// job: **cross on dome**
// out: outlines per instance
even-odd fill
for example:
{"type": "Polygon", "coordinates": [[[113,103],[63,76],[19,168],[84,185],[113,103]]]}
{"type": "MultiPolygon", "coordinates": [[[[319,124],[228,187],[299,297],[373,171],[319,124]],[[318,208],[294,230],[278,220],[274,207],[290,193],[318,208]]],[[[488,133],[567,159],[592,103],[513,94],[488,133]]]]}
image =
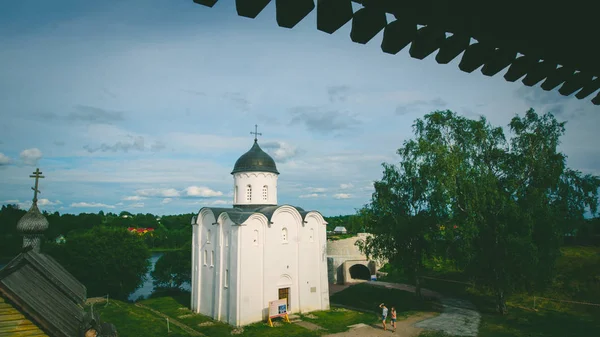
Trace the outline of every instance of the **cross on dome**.
{"type": "Polygon", "coordinates": [[[257,135],[261,135],[262,137],[262,133],[258,133],[257,130],[257,126],[255,123],[255,130],[254,132],[250,132],[251,135],[252,133],[255,137],[254,136],[254,141],[257,142],[257,135]]]}
{"type": "Polygon", "coordinates": [[[31,176],[30,174],[30,178],[35,178],[35,187],[32,187],[33,192],[34,190],[34,195],[33,202],[35,203],[38,201],[37,196],[38,193],[41,193],[38,188],[39,179],[42,178],[44,178],[44,176],[40,175],[43,173],[38,169],[40,168],[36,168],[36,170],[31,176]]]}

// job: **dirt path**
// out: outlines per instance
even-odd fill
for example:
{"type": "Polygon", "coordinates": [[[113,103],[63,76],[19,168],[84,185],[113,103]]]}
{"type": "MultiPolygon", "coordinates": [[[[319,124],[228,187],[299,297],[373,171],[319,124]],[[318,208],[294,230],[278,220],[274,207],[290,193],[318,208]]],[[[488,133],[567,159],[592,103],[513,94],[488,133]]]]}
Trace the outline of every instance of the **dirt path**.
{"type": "Polygon", "coordinates": [[[135,302],[135,306],[148,310],[166,319],[167,318],[169,319],[169,323],[175,325],[179,327],[188,333],[192,336],[205,336],[205,335],[180,322],[158,311],[144,305],[135,302]]]}
{"type": "MultiPolygon", "coordinates": [[[[422,294],[426,297],[435,298],[439,300],[442,307],[442,313],[439,315],[429,314],[412,316],[402,321],[397,322],[397,330],[395,334],[399,336],[417,336],[424,329],[442,331],[449,335],[468,336],[472,337],[477,336],[480,320],[480,314],[472,303],[468,301],[454,298],[446,297],[436,292],[426,289],[422,289],[422,294]]],[[[360,327],[356,327],[344,333],[336,334],[330,336],[381,336],[388,335],[390,331],[384,331],[380,326],[379,329],[365,325],[360,327]]],[[[371,281],[367,283],[374,286],[403,290],[404,291],[415,292],[415,287],[411,285],[406,284],[375,281],[371,281]]],[[[351,285],[330,285],[330,294],[338,292],[346,288],[351,285]]]]}
{"type": "Polygon", "coordinates": [[[409,318],[396,322],[396,331],[394,332],[390,329],[392,325],[388,324],[388,330],[383,330],[381,324],[378,326],[373,326],[362,324],[356,326],[347,331],[334,334],[324,335],[327,337],[356,337],[371,336],[375,337],[384,336],[409,337],[417,337],[424,329],[413,326],[418,322],[426,319],[435,316],[435,313],[421,313],[410,317],[409,318]]]}

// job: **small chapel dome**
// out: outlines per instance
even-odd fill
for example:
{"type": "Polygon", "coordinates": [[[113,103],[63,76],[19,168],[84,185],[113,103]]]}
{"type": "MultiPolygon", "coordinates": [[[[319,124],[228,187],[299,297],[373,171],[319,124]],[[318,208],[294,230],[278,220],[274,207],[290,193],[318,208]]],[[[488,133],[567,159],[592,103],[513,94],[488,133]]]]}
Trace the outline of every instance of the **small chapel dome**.
{"type": "Polygon", "coordinates": [[[49,226],[49,222],[40,211],[37,206],[37,203],[34,202],[28,212],[18,221],[17,226],[17,230],[22,233],[32,234],[43,233],[49,226]]]}
{"type": "Polygon", "coordinates": [[[255,139],[254,144],[251,149],[240,157],[236,162],[233,171],[230,173],[233,174],[240,172],[248,172],[252,171],[265,172],[269,172],[279,174],[277,170],[275,162],[272,157],[262,150],[255,139]]]}

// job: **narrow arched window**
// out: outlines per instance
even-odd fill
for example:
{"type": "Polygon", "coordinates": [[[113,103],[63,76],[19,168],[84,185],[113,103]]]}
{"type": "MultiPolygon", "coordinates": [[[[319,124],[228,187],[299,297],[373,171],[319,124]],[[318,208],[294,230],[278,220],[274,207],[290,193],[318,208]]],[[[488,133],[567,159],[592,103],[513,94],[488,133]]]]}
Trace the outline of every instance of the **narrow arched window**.
{"type": "Polygon", "coordinates": [[[207,251],[206,249],[204,252],[204,266],[208,265],[207,264],[207,254],[208,256],[207,251]]]}
{"type": "Polygon", "coordinates": [[[236,184],[234,191],[234,201],[237,202],[238,200],[237,201],[238,195],[238,187],[236,184]]]}
{"type": "Polygon", "coordinates": [[[224,280],[225,285],[224,285],[226,289],[229,285],[229,273],[228,269],[226,269],[225,274],[225,282],[224,280]]]}
{"type": "Polygon", "coordinates": [[[215,256],[214,250],[212,250],[211,253],[211,264],[210,264],[212,268],[214,266],[214,262],[215,256]]]}
{"type": "Polygon", "coordinates": [[[287,228],[283,228],[282,231],[282,241],[283,243],[287,243],[288,241],[288,233],[287,228]]]}
{"type": "Polygon", "coordinates": [[[251,185],[247,185],[247,195],[246,197],[247,201],[251,201],[252,199],[252,189],[251,185]]]}
{"type": "Polygon", "coordinates": [[[266,185],[264,185],[262,191],[263,200],[266,201],[268,198],[268,186],[266,185]]]}
{"type": "Polygon", "coordinates": [[[211,231],[209,228],[207,231],[207,238],[206,243],[210,243],[211,239],[211,231]]]}

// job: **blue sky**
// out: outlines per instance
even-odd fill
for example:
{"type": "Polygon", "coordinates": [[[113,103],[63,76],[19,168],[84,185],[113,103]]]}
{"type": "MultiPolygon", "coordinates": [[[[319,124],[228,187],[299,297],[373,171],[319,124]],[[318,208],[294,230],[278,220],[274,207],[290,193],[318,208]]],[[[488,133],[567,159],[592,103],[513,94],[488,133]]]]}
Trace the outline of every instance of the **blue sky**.
{"type": "Polygon", "coordinates": [[[292,30],[276,25],[274,1],[254,20],[237,16],[233,1],[219,1],[212,9],[194,4],[192,0],[44,1],[0,2],[0,194],[0,203],[18,203],[28,208],[33,181],[28,176],[39,166],[46,177],[40,183],[41,209],[70,213],[126,210],[136,213],[173,214],[198,211],[202,206],[231,205],[233,180],[230,173],[236,159],[251,147],[254,124],[259,124],[259,144],[276,159],[279,171],[279,202],[321,211],[326,216],[351,213],[371,199],[372,181],[381,178],[381,162],[397,162],[396,150],[411,134],[412,121],[435,109],[449,109],[468,117],[486,116],[494,125],[507,125],[511,117],[532,107],[540,113],[553,112],[559,120],[569,120],[561,148],[572,168],[600,175],[599,133],[600,109],[587,99],[581,100],[517,83],[508,83],[500,76],[486,77],[477,70],[469,75],[457,69],[460,56],[448,65],[437,65],[434,54],[422,61],[411,58],[406,49],[394,56],[380,51],[381,33],[365,46],[350,41],[350,22],[332,35],[317,31],[314,11],[292,30]]]}

